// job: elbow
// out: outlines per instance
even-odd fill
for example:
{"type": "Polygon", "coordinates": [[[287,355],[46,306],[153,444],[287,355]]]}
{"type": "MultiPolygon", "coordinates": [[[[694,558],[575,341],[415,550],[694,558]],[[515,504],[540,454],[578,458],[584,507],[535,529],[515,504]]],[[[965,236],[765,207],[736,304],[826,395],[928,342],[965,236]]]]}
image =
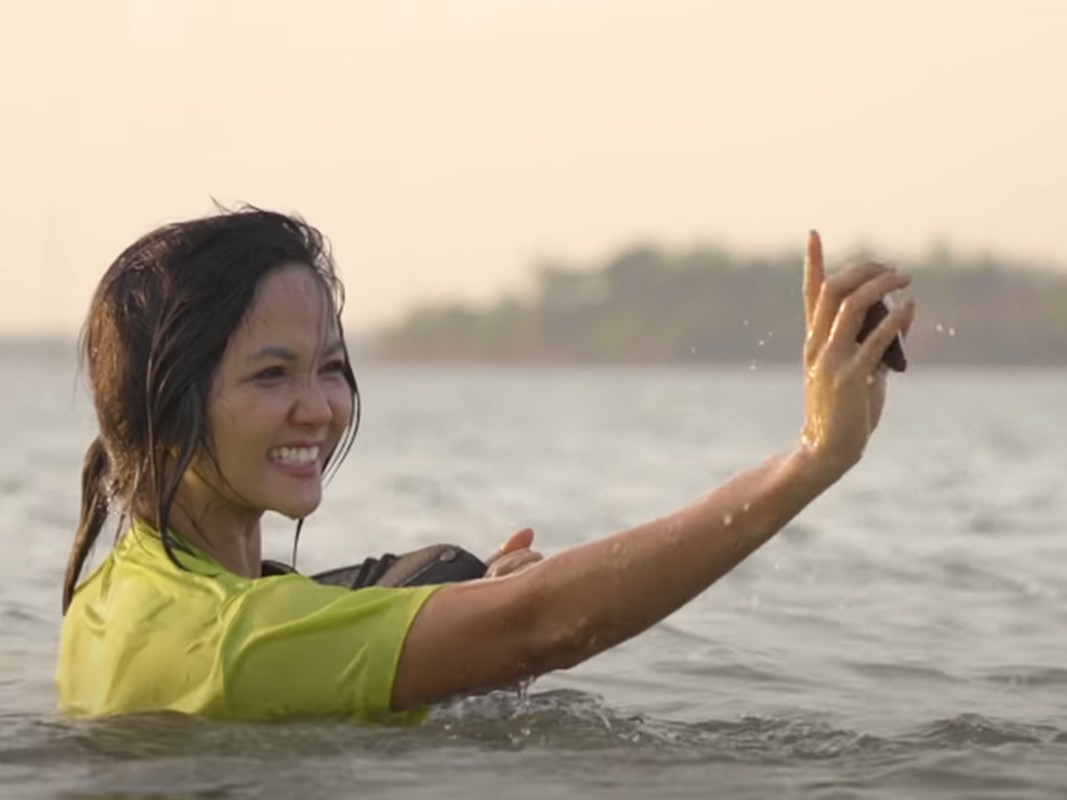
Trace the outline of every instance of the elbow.
{"type": "Polygon", "coordinates": [[[589,624],[587,618],[583,618],[554,632],[548,643],[545,652],[546,671],[569,669],[583,662],[604,649],[598,643],[600,638],[589,624]]]}
{"type": "Polygon", "coordinates": [[[523,611],[521,626],[524,630],[523,657],[530,677],[573,667],[606,648],[606,638],[600,628],[584,609],[572,608],[548,587],[542,584],[529,594],[531,601],[523,611]]]}

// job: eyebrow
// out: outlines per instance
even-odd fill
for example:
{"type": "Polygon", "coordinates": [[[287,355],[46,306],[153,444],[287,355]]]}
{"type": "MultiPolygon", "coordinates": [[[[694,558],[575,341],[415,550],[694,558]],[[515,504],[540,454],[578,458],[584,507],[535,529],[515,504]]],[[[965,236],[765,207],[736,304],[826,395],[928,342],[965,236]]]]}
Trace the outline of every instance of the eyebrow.
{"type": "MultiPolygon", "coordinates": [[[[255,361],[259,361],[269,359],[276,359],[288,362],[294,362],[300,360],[295,352],[283,346],[269,346],[262,349],[251,356],[250,360],[255,361]]],[[[340,339],[336,339],[324,348],[321,355],[327,357],[337,354],[343,350],[343,344],[340,339]]]]}

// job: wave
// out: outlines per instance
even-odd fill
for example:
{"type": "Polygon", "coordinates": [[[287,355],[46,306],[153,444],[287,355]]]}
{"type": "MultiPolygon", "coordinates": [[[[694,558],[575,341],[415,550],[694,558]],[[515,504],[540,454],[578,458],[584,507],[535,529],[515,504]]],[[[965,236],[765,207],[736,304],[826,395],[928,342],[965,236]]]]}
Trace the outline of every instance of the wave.
{"type": "Polygon", "coordinates": [[[419,750],[456,747],[489,750],[545,749],[555,751],[623,750],[709,760],[779,762],[870,754],[901,753],[1018,744],[1046,744],[1067,742],[1067,731],[1050,725],[990,718],[972,712],[926,722],[892,735],[878,735],[839,726],[816,714],[682,722],[613,710],[596,695],[570,688],[535,693],[499,692],[458,700],[435,708],[420,727],[369,727],[343,722],[309,722],[263,725],[211,723],[178,715],[155,715],[86,722],[34,719],[21,716],[9,720],[0,747],[0,762],[13,763],[60,757],[73,758],[107,756],[129,759],[205,755],[277,754],[322,756],[332,754],[396,755],[419,750]]]}
{"type": "Polygon", "coordinates": [[[817,714],[681,722],[629,713],[606,705],[597,695],[571,689],[536,692],[497,692],[455,701],[436,708],[422,726],[402,728],[331,722],[268,724],[215,724],[171,714],[82,723],[0,714],[0,787],[29,787],[83,800],[143,797],[330,797],[363,794],[379,797],[471,797],[508,788],[504,795],[516,798],[555,796],[655,796],[706,797],[713,791],[729,797],[934,797],[1062,797],[1067,786],[1067,729],[966,713],[922,723],[888,736],[845,727],[817,714]]]}

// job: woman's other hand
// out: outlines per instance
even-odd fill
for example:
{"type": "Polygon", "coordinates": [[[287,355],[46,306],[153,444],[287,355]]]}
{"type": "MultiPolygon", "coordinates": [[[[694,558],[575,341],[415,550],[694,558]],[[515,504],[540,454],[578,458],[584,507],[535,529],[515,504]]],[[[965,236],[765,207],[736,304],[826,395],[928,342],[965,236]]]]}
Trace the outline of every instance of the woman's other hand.
{"type": "Polygon", "coordinates": [[[530,528],[525,528],[512,535],[488,561],[488,568],[485,577],[490,578],[500,577],[518,572],[542,560],[544,555],[531,549],[535,532],[530,528]]]}

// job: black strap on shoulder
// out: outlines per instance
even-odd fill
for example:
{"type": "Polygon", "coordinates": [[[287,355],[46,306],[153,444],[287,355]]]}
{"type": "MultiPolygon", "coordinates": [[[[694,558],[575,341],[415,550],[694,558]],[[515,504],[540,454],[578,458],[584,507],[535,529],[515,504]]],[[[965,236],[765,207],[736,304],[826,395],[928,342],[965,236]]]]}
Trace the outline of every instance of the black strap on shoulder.
{"type": "MultiPolygon", "coordinates": [[[[429,585],[465,581],[484,577],[488,566],[468,551],[453,545],[441,544],[426,547],[399,555],[387,553],[378,558],[368,558],[358,564],[329,570],[309,576],[321,584],[343,586],[354,590],[370,586],[395,587],[429,585]]],[[[278,562],[263,561],[263,576],[287,574],[295,571],[291,568],[278,562]]]]}
{"type": "Polygon", "coordinates": [[[261,573],[262,577],[269,577],[295,573],[296,571],[290,566],[281,562],[273,560],[263,560],[261,563],[261,573]]]}

